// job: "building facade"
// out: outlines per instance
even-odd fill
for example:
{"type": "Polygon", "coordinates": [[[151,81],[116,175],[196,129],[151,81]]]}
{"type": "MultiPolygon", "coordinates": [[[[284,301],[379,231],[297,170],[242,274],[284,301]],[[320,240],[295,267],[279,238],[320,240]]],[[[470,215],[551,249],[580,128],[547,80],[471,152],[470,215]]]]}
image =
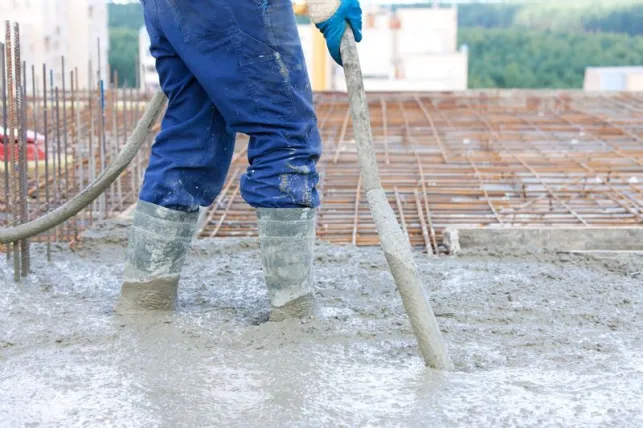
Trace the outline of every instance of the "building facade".
{"type": "MultiPolygon", "coordinates": [[[[62,59],[64,55],[66,77],[69,82],[70,71],[77,70],[79,88],[96,87],[99,77],[107,81],[108,77],[108,58],[109,46],[107,4],[104,0],[0,0],[0,15],[3,21],[7,20],[20,23],[21,58],[26,62],[31,77],[31,64],[35,66],[37,81],[42,82],[42,66],[46,63],[47,69],[53,71],[54,85],[61,86],[62,80],[62,59]]],[[[27,90],[31,91],[31,84],[27,90]]]]}
{"type": "Polygon", "coordinates": [[[589,92],[592,91],[643,91],[643,66],[625,67],[590,67],[586,68],[584,80],[584,90],[589,92]]]}
{"type": "MultiPolygon", "coordinates": [[[[456,7],[449,8],[420,6],[397,8],[376,5],[370,7],[365,3],[363,22],[363,39],[357,46],[366,91],[451,91],[466,90],[468,86],[468,49],[457,45],[458,27],[458,12],[456,7]]],[[[313,35],[318,30],[310,24],[299,24],[298,28],[309,72],[316,71],[313,35]]],[[[345,91],[346,85],[343,70],[328,57],[326,61],[328,78],[325,89],[345,91]]]]}

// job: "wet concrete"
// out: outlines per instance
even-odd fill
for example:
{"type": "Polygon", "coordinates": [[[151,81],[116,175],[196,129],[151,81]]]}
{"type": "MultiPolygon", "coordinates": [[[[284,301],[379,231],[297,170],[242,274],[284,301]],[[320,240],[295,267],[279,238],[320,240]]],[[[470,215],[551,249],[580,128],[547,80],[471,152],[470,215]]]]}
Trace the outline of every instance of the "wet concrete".
{"type": "Polygon", "coordinates": [[[118,296],[124,256],[124,227],[111,226],[88,236],[89,240],[73,252],[63,247],[56,248],[51,266],[46,264],[43,247],[34,246],[33,275],[22,284],[13,284],[10,265],[0,265],[0,426],[95,426],[403,426],[640,426],[643,422],[643,258],[639,255],[595,255],[524,253],[509,255],[498,249],[479,249],[451,257],[430,258],[416,253],[417,262],[457,371],[442,374],[425,367],[381,250],[319,244],[316,249],[316,288],[323,319],[267,323],[268,305],[256,240],[199,240],[188,259],[180,286],[177,313],[151,316],[124,316],[111,313],[118,296]]]}

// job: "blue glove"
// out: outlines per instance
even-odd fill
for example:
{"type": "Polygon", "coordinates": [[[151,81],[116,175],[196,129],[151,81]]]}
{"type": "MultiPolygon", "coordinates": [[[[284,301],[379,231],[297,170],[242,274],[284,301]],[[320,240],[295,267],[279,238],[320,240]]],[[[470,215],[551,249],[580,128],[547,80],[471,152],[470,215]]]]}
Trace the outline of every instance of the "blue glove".
{"type": "Polygon", "coordinates": [[[334,14],[328,19],[315,25],[321,32],[326,40],[327,46],[330,54],[337,64],[343,67],[340,50],[341,40],[345,30],[347,21],[351,27],[356,42],[360,42],[362,38],[362,11],[358,0],[340,0],[339,6],[334,14]]]}

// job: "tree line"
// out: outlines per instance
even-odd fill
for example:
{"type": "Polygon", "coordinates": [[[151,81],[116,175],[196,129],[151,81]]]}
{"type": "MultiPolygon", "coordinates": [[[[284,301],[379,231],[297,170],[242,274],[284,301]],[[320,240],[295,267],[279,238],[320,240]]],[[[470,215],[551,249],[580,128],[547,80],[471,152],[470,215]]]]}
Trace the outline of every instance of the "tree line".
{"type": "Polygon", "coordinates": [[[628,66],[643,65],[643,4],[630,1],[610,0],[610,2],[588,1],[510,4],[471,4],[461,5],[458,10],[459,30],[459,43],[469,45],[469,87],[477,88],[582,88],[585,68],[591,66],[628,66]]]}
{"type": "Polygon", "coordinates": [[[568,32],[599,32],[620,33],[632,35],[643,35],[643,4],[632,0],[586,1],[577,0],[568,2],[551,1],[542,3],[464,4],[458,7],[458,27],[509,28],[514,27],[541,30],[568,32]]]}

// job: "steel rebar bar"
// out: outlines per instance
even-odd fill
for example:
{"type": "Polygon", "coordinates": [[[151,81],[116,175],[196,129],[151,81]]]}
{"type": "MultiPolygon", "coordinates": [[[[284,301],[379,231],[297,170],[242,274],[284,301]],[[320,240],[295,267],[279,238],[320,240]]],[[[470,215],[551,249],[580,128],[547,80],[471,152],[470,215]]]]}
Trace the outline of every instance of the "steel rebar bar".
{"type": "MultiPolygon", "coordinates": [[[[43,72],[43,106],[44,150],[45,174],[45,212],[49,212],[50,208],[50,190],[49,167],[49,140],[48,117],[47,88],[47,67],[44,62],[42,66],[43,72]]],[[[46,239],[46,250],[47,260],[51,263],[51,233],[47,230],[46,239]]]]}
{"type": "MultiPolygon", "coordinates": [[[[9,135],[6,148],[8,154],[11,158],[11,174],[10,179],[11,185],[12,201],[11,208],[13,219],[13,226],[17,227],[19,224],[20,213],[19,198],[18,153],[16,141],[17,135],[17,115],[15,101],[14,77],[13,46],[12,35],[10,22],[6,20],[5,39],[7,46],[7,75],[8,87],[9,109],[9,135]]],[[[14,271],[14,280],[19,283],[21,276],[21,267],[20,244],[18,241],[13,241],[14,271]]]]}
{"type": "MultiPolygon", "coordinates": [[[[105,100],[104,81],[102,78],[99,83],[99,105],[100,111],[99,134],[100,132],[99,141],[100,173],[102,173],[106,167],[106,144],[105,121],[105,100]]],[[[107,198],[104,192],[100,197],[100,217],[102,220],[106,218],[107,208],[107,198]]]]}
{"type": "Polygon", "coordinates": [[[35,206],[40,207],[40,195],[39,156],[40,144],[38,136],[38,116],[37,112],[38,108],[38,89],[36,83],[36,78],[35,65],[32,64],[31,68],[32,78],[32,115],[34,139],[34,165],[35,187],[35,206]]]}
{"type": "MultiPolygon", "coordinates": [[[[63,131],[63,145],[64,167],[64,199],[65,201],[69,200],[69,188],[70,184],[69,180],[68,149],[67,117],[67,98],[66,83],[65,62],[65,58],[64,54],[61,58],[61,70],[62,92],[62,105],[63,119],[62,123],[63,131]]],[[[62,226],[64,236],[68,236],[70,225],[67,223],[62,226]]]]}
{"type": "MultiPolygon", "coordinates": [[[[4,43],[0,43],[1,63],[0,73],[2,74],[2,100],[3,122],[4,169],[4,201],[7,213],[5,213],[6,217],[6,226],[10,226],[10,220],[8,212],[11,207],[9,185],[9,143],[7,129],[8,124],[7,99],[8,94],[6,70],[7,64],[5,56],[6,52],[5,51],[6,47],[4,43]]],[[[9,243],[5,248],[6,252],[7,261],[9,260],[11,253],[11,247],[9,243]]]]}
{"type": "MultiPolygon", "coordinates": [[[[88,67],[89,71],[88,76],[89,81],[88,84],[88,103],[87,103],[89,111],[89,136],[88,140],[89,154],[89,182],[93,182],[96,177],[96,161],[94,155],[94,146],[93,142],[94,130],[93,105],[93,82],[92,78],[93,70],[91,59],[90,58],[88,67]]],[[[89,224],[93,225],[93,218],[97,208],[97,202],[93,201],[89,210],[89,224]]]]}
{"type": "MultiPolygon", "coordinates": [[[[85,183],[84,178],[85,164],[84,157],[86,152],[85,149],[85,138],[83,138],[83,129],[81,125],[81,109],[77,108],[75,116],[75,129],[77,130],[78,140],[74,142],[79,160],[78,173],[78,191],[84,190],[85,183]]],[[[80,220],[84,228],[87,221],[87,212],[89,207],[82,210],[79,215],[80,220]]],[[[77,91],[80,91],[79,86],[78,68],[76,66],[74,83],[77,91]]],[[[79,95],[81,101],[83,96],[79,95]]],[[[89,166],[89,159],[87,163],[89,166]]]]}
{"type": "MultiPolygon", "coordinates": [[[[57,159],[57,167],[56,171],[57,177],[56,182],[57,196],[56,204],[58,206],[62,205],[64,201],[62,183],[63,179],[62,160],[62,139],[60,133],[61,129],[60,114],[59,89],[57,85],[55,87],[55,121],[56,125],[55,142],[55,148],[57,159]]],[[[59,241],[64,235],[64,225],[62,224],[57,227],[56,240],[59,241]]]]}
{"type": "MultiPolygon", "coordinates": [[[[120,108],[118,107],[120,99],[119,94],[119,79],[118,70],[114,70],[114,85],[116,89],[115,92],[115,105],[117,110],[114,117],[114,133],[116,141],[116,145],[115,145],[117,152],[120,148],[121,144],[120,135],[119,112],[120,108]]],[[[123,174],[120,174],[117,180],[117,196],[119,205],[119,209],[122,213],[124,207],[123,202],[122,182],[122,178],[123,174]]]]}
{"type": "MultiPolygon", "coordinates": [[[[27,178],[28,169],[27,154],[26,117],[26,84],[27,80],[26,65],[21,59],[20,31],[18,22],[14,24],[15,50],[16,82],[17,82],[16,93],[16,108],[18,120],[18,130],[19,168],[18,172],[19,178],[19,187],[20,197],[19,201],[20,209],[20,224],[28,223],[27,178]]],[[[20,240],[21,268],[21,274],[24,278],[28,275],[30,267],[29,247],[29,243],[27,239],[20,240]]]]}
{"type": "MultiPolygon", "coordinates": [[[[82,162],[79,163],[77,159],[77,149],[78,145],[77,138],[77,123],[75,119],[76,117],[76,94],[74,78],[74,71],[71,69],[70,74],[71,100],[71,112],[70,112],[72,120],[71,125],[72,162],[72,191],[74,195],[78,194],[83,188],[78,186],[76,178],[76,169],[82,169],[82,162]]],[[[73,241],[77,240],[79,232],[78,223],[78,216],[73,216],[73,241]]]]}

